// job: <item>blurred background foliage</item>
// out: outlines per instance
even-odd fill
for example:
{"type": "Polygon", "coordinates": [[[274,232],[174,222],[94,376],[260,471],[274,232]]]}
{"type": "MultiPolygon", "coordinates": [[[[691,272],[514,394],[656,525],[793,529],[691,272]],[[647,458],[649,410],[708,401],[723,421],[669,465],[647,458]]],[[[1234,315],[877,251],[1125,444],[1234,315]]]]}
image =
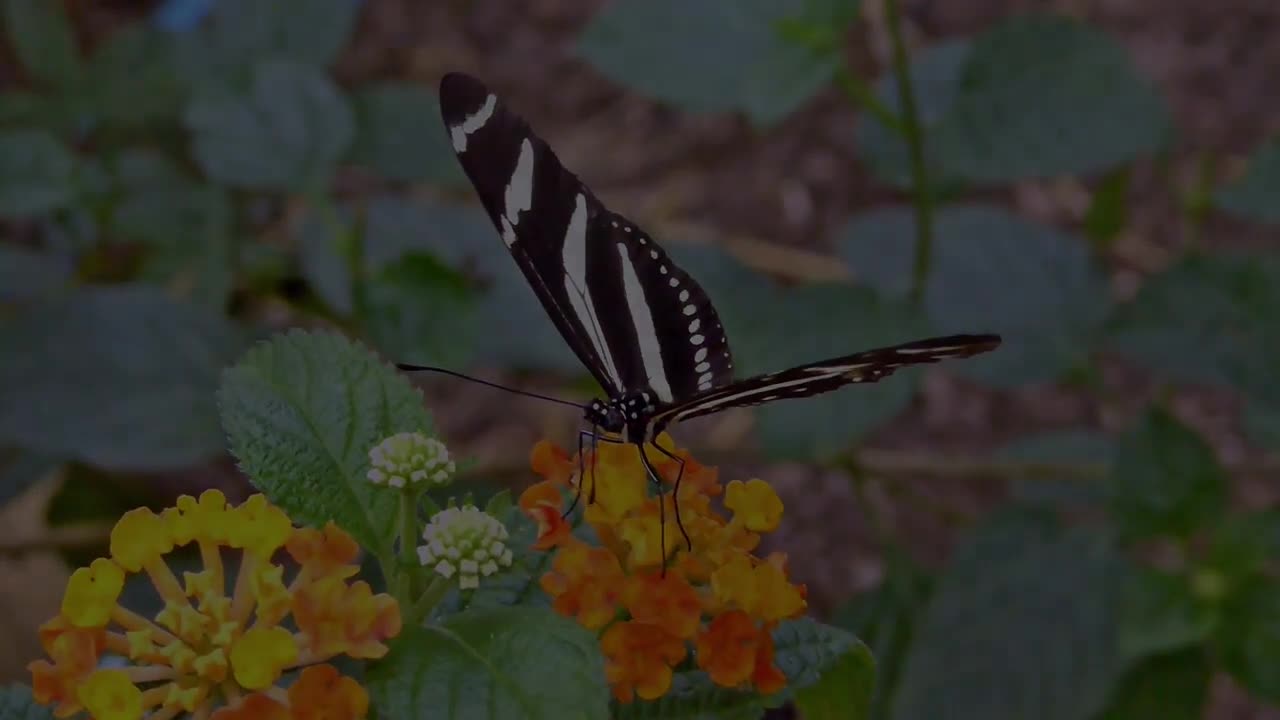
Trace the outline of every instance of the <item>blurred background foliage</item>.
{"type": "MultiPolygon", "coordinates": [[[[447,69],[469,70],[490,82],[610,204],[660,237],[717,302],[744,374],[941,332],[1002,332],[1006,344],[991,355],[809,400],[688,424],[676,436],[731,475],[757,474],[777,483],[789,509],[779,541],[817,611],[860,633],[880,665],[873,719],[936,720],[1275,718],[1280,701],[1280,110],[1273,79],[1280,62],[1280,10],[1271,2],[1190,3],[853,0],[542,0],[520,6],[488,0],[247,0],[73,3],[0,0],[0,513],[3,589],[4,679],[18,679],[71,562],[102,551],[104,525],[123,509],[214,486],[242,495],[248,489],[227,458],[214,395],[221,371],[256,339],[291,326],[342,328],[391,360],[442,365],[584,398],[591,386],[501,247],[454,161],[438,118],[435,84],[447,69]]],[[[526,450],[541,435],[570,444],[574,415],[450,380],[423,378],[429,403],[454,451],[477,459],[468,473],[476,490],[527,483],[526,450]]]]}

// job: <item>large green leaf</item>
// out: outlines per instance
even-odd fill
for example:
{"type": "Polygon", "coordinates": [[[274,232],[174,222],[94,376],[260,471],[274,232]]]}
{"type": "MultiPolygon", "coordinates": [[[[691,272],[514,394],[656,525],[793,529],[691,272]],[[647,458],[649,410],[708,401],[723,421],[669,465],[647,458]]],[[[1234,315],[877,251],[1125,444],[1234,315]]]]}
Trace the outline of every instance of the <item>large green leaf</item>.
{"type": "Polygon", "coordinates": [[[1162,273],[1147,279],[1134,300],[1119,308],[1111,330],[1111,344],[1120,352],[1170,378],[1185,381],[1217,383],[1239,388],[1258,398],[1275,400],[1280,407],[1280,382],[1276,382],[1274,358],[1280,355],[1280,329],[1273,320],[1280,312],[1280,258],[1231,254],[1190,254],[1162,273]]]}
{"type": "Polygon", "coordinates": [[[15,245],[0,245],[0,301],[22,300],[40,296],[64,286],[72,278],[73,268],[70,259],[48,252],[35,250],[15,245]]]}
{"type": "Polygon", "coordinates": [[[580,37],[578,53],[605,75],[646,95],[693,112],[744,111],[756,125],[774,125],[829,82],[841,58],[838,52],[819,52],[783,38],[777,26],[841,17],[832,2],[808,0],[706,0],[693,4],[677,0],[621,0],[608,5],[596,15],[580,37]]]}
{"type": "Polygon", "coordinates": [[[1250,161],[1246,174],[1236,182],[1218,192],[1215,200],[1218,207],[1235,215],[1258,222],[1274,225],[1280,224],[1280,205],[1274,201],[1280,194],[1280,138],[1275,138],[1260,147],[1250,161]]]}
{"type": "Polygon", "coordinates": [[[366,479],[369,450],[384,438],[400,432],[430,431],[431,421],[418,392],[374,355],[337,334],[291,332],[254,347],[234,368],[225,371],[219,397],[223,423],[232,451],[253,483],[297,520],[317,527],[333,519],[365,546],[381,554],[389,548],[394,529],[395,494],[379,490],[366,479]]]}
{"type": "Polygon", "coordinates": [[[1153,408],[1145,414],[1139,426],[1124,436],[1119,445],[1109,484],[1111,514],[1126,535],[1133,537],[1167,534],[1186,536],[1201,528],[1224,511],[1227,498],[1227,477],[1209,444],[1163,409],[1153,408]]]}
{"type": "Polygon", "coordinates": [[[243,88],[254,68],[266,61],[283,59],[320,68],[327,67],[336,59],[354,29],[359,4],[350,0],[277,0],[265,3],[254,0],[221,0],[214,5],[208,25],[183,37],[179,66],[189,81],[204,92],[243,88]]]}
{"type": "Polygon", "coordinates": [[[1104,713],[1097,720],[1144,720],[1149,718],[1163,720],[1200,720],[1204,715],[1213,668],[1203,649],[1197,647],[1152,658],[1127,672],[1117,685],[1117,690],[1104,713]]]}
{"type": "Polygon", "coordinates": [[[608,718],[608,688],[604,678],[603,660],[594,634],[547,609],[510,607],[474,611],[451,617],[442,624],[406,629],[392,644],[391,653],[368,669],[367,681],[372,701],[380,717],[404,719],[450,717],[537,720],[541,718],[608,718]]]}
{"type": "Polygon", "coordinates": [[[0,216],[27,216],[46,213],[69,204],[74,192],[73,179],[75,160],[70,151],[46,131],[24,129],[0,133],[0,216]]]}
{"type": "Polygon", "coordinates": [[[1221,621],[1216,638],[1217,651],[1226,670],[1242,685],[1256,695],[1270,702],[1280,702],[1280,582],[1261,577],[1233,594],[1221,609],[1221,621]]]}
{"type": "Polygon", "coordinates": [[[24,308],[0,329],[0,395],[7,399],[0,407],[0,442],[116,468],[159,469],[185,466],[220,453],[223,445],[215,404],[218,371],[241,349],[238,333],[222,315],[174,301],[154,288],[142,286],[85,287],[58,298],[24,308]]]}
{"type": "Polygon", "coordinates": [[[3,0],[3,18],[9,43],[30,76],[40,82],[57,89],[69,89],[80,80],[82,69],[73,29],[61,0],[3,0]]]}
{"type": "MultiPolygon", "coordinates": [[[[926,284],[925,306],[932,329],[945,333],[995,332],[1003,335],[1003,343],[997,351],[954,365],[957,371],[1002,387],[1053,379],[1088,358],[1109,306],[1108,286],[1083,241],[1054,228],[1030,222],[996,207],[975,205],[944,208],[935,217],[931,267],[926,284]]],[[[857,271],[859,280],[891,296],[911,286],[909,257],[914,256],[914,219],[906,207],[891,211],[878,211],[870,220],[852,220],[838,241],[842,254],[857,271]]]]}
{"type": "Polygon", "coordinates": [[[0,720],[53,720],[54,716],[51,708],[36,703],[33,699],[31,689],[24,685],[12,684],[0,689],[0,720]]]}
{"type": "Polygon", "coordinates": [[[1095,529],[1062,532],[1035,515],[1002,516],[976,532],[961,548],[944,575],[915,638],[894,703],[895,720],[936,720],[940,718],[984,720],[1063,720],[1089,717],[1103,706],[1117,671],[1115,609],[1117,594],[1114,550],[1095,529]]]}
{"type": "Polygon", "coordinates": [[[188,106],[184,119],[193,136],[193,151],[202,168],[213,180],[251,190],[322,190],[340,159],[344,156],[354,136],[354,117],[345,97],[321,69],[292,62],[267,62],[255,68],[251,90],[244,94],[202,96],[188,106]]]}
{"type": "Polygon", "coordinates": [[[358,131],[354,153],[356,160],[366,164],[386,178],[404,181],[430,181],[460,185],[465,178],[449,144],[436,98],[428,89],[416,84],[389,82],[365,88],[356,97],[358,131]]]}
{"type": "Polygon", "coordinates": [[[1002,22],[976,38],[959,79],[959,87],[944,122],[930,138],[947,173],[976,182],[998,183],[1033,177],[1091,173],[1112,168],[1158,148],[1166,136],[1170,123],[1164,103],[1150,82],[1140,77],[1122,45],[1075,19],[1023,15],[1002,22]]]}

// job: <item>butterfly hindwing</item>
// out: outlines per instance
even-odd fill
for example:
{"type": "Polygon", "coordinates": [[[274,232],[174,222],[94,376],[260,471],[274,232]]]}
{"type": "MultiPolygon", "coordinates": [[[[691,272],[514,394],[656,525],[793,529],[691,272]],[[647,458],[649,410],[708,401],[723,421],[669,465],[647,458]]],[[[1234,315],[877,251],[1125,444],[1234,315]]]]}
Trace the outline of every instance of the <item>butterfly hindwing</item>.
{"type": "Polygon", "coordinates": [[[702,393],[686,401],[661,409],[652,416],[651,423],[655,433],[671,423],[736,407],[752,406],[783,399],[807,397],[828,392],[848,384],[878,381],[902,367],[938,362],[945,359],[962,358],[989,351],[999,345],[1000,337],[992,335],[955,335],[917,341],[807,364],[784,371],[752,377],[702,393]]]}
{"type": "Polygon", "coordinates": [[[440,94],[442,114],[452,145],[496,229],[566,341],[611,397],[629,390],[652,389],[663,403],[675,402],[730,381],[732,364],[726,337],[712,305],[696,282],[672,263],[664,251],[637,225],[607,209],[575,175],[563,167],[551,148],[477,79],[452,72],[442,80],[440,94]]]}

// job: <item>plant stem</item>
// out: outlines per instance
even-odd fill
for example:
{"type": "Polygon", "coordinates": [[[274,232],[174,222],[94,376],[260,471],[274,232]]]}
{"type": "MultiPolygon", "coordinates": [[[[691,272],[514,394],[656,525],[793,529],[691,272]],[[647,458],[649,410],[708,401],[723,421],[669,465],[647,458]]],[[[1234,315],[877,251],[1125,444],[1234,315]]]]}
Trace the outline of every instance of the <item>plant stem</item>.
{"type": "Polygon", "coordinates": [[[449,590],[454,586],[456,581],[437,575],[433,575],[431,580],[424,592],[411,606],[407,605],[401,606],[410,608],[406,624],[417,625],[442,600],[449,590]]]}
{"type": "Polygon", "coordinates": [[[911,166],[914,205],[916,213],[916,237],[912,279],[911,300],[918,305],[923,298],[931,260],[933,228],[933,190],[925,154],[925,138],[915,98],[908,57],[901,31],[900,9],[897,0],[885,0],[886,21],[892,45],[893,62],[902,120],[911,166]]]}
{"type": "Polygon", "coordinates": [[[398,572],[402,601],[409,601],[412,590],[412,574],[406,569],[414,566],[416,560],[415,553],[415,544],[417,533],[417,515],[418,493],[415,489],[407,487],[401,490],[399,508],[399,550],[400,560],[398,572]]]}
{"type": "Polygon", "coordinates": [[[901,118],[883,102],[877,96],[862,80],[850,71],[848,67],[841,65],[836,68],[835,80],[844,92],[860,107],[868,112],[887,128],[901,136],[906,136],[906,128],[901,118]]]}

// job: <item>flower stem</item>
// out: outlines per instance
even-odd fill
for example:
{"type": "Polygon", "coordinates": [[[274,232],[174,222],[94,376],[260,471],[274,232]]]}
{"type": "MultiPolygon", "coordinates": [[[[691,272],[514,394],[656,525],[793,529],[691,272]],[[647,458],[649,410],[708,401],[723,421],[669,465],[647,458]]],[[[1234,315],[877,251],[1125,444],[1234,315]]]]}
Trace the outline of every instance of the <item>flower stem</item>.
{"type": "Polygon", "coordinates": [[[876,96],[874,91],[846,66],[842,64],[836,68],[835,80],[844,92],[859,106],[877,119],[882,125],[901,136],[906,134],[905,127],[900,117],[876,96]]]}
{"type": "Polygon", "coordinates": [[[434,575],[423,594],[412,604],[408,623],[416,625],[422,621],[456,583],[452,580],[439,575],[434,575]]]}
{"type": "Polygon", "coordinates": [[[913,303],[918,304],[922,301],[930,267],[933,233],[933,190],[925,154],[925,140],[915,96],[908,57],[901,30],[901,14],[898,0],[884,0],[887,26],[892,46],[892,56],[901,113],[901,118],[909,153],[913,189],[913,199],[916,215],[916,240],[912,275],[911,298],[913,303]]]}
{"type": "Polygon", "coordinates": [[[396,580],[398,591],[397,595],[404,606],[411,598],[413,573],[408,570],[416,564],[415,545],[417,534],[417,516],[418,492],[415,488],[405,487],[400,491],[399,516],[399,545],[400,561],[396,580]]]}

